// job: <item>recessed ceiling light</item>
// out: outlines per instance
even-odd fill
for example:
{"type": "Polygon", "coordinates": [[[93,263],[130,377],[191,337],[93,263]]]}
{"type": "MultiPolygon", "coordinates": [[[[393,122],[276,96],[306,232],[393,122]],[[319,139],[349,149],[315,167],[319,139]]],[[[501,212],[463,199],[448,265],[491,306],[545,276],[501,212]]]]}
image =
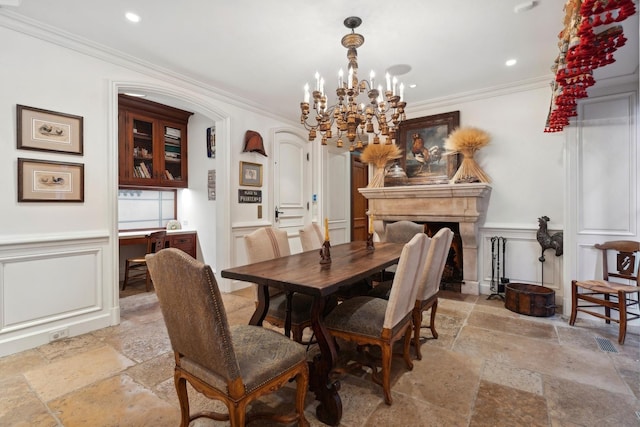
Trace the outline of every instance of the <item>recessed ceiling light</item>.
{"type": "Polygon", "coordinates": [[[514,7],[514,13],[519,13],[528,11],[532,9],[538,5],[539,1],[535,0],[531,1],[527,1],[519,4],[514,7]]]}
{"type": "Polygon", "coordinates": [[[416,88],[417,86],[417,84],[413,83],[411,84],[409,84],[409,88],[416,88]]]}
{"type": "Polygon", "coordinates": [[[509,67],[514,66],[517,62],[517,60],[515,59],[510,59],[505,62],[505,65],[509,67]]]}
{"type": "Polygon", "coordinates": [[[126,19],[130,21],[131,22],[137,23],[141,21],[141,17],[137,14],[132,12],[127,12],[125,15],[126,19]]]}
{"type": "Polygon", "coordinates": [[[393,76],[400,76],[406,74],[410,72],[412,68],[410,65],[406,64],[398,64],[390,66],[386,71],[386,72],[393,76]]]}

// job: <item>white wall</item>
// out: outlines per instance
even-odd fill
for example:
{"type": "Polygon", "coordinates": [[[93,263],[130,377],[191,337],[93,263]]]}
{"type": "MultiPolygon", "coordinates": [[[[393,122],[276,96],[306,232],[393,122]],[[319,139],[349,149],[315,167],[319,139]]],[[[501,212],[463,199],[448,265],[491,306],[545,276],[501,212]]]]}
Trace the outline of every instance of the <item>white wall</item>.
{"type": "Polygon", "coordinates": [[[61,331],[71,336],[119,323],[119,304],[117,288],[118,244],[116,224],[117,164],[117,91],[125,89],[142,89],[168,100],[168,104],[197,113],[189,127],[189,168],[190,188],[181,192],[179,199],[179,216],[198,231],[199,249],[204,261],[219,269],[229,264],[230,219],[250,222],[255,218],[236,203],[233,196],[237,188],[238,160],[257,161],[255,154],[241,153],[244,134],[247,129],[256,130],[268,139],[270,128],[289,126],[280,120],[263,116],[254,105],[216,93],[182,80],[131,64],[69,41],[73,49],[61,47],[62,40],[56,35],[42,34],[0,15],[0,94],[0,178],[5,184],[0,187],[2,230],[0,234],[0,335],[0,356],[49,342],[54,332],[61,331]],[[17,203],[17,157],[81,163],[85,166],[84,203],[17,203]],[[84,121],[84,152],[82,156],[16,149],[16,104],[82,116],[84,121]],[[204,131],[214,120],[217,127],[217,159],[206,158],[204,131]],[[219,192],[215,203],[207,200],[206,171],[216,168],[219,192]],[[26,266],[39,274],[23,275],[26,266]],[[33,304],[24,304],[25,294],[33,299],[33,304]],[[78,268],[69,268],[77,262],[78,268]]]}
{"type": "Polygon", "coordinates": [[[474,126],[487,131],[491,136],[490,144],[477,152],[475,159],[492,180],[492,188],[486,217],[478,235],[480,293],[490,294],[491,270],[491,236],[501,236],[507,238],[505,275],[513,282],[542,284],[556,290],[558,302],[562,304],[562,258],[558,259],[547,251],[543,274],[539,259],[541,249],[536,239],[537,218],[545,214],[551,218],[549,229],[554,232],[563,229],[564,184],[564,133],[543,133],[551,94],[547,83],[542,82],[531,87],[488,91],[481,96],[472,96],[444,102],[420,105],[411,111],[411,118],[460,110],[460,126],[474,126]]]}

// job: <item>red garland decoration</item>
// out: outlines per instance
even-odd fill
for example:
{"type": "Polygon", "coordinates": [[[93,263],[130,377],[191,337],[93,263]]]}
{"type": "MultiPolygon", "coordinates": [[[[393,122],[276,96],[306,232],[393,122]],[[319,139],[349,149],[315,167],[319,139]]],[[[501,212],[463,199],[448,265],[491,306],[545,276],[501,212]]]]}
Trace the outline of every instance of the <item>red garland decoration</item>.
{"type": "Polygon", "coordinates": [[[588,97],[587,89],[595,84],[593,69],[615,62],[613,55],[617,49],[623,46],[627,40],[624,36],[622,26],[616,25],[595,33],[594,28],[622,21],[636,12],[633,0],[568,0],[565,6],[566,13],[564,30],[559,34],[560,42],[560,52],[555,65],[556,78],[552,84],[553,90],[551,105],[544,132],[559,132],[569,124],[569,118],[577,115],[576,108],[578,99],[588,97]]]}

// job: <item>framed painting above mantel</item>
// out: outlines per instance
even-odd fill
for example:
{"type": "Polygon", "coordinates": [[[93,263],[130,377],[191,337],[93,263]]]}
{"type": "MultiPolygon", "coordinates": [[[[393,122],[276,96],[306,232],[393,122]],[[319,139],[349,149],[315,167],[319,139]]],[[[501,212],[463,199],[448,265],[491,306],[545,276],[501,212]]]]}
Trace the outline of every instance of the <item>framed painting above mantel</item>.
{"type": "Polygon", "coordinates": [[[449,134],[460,125],[460,111],[444,113],[406,120],[400,123],[396,140],[397,145],[402,149],[401,165],[406,173],[410,185],[448,183],[458,169],[460,162],[459,154],[445,155],[444,143],[449,134]]]}

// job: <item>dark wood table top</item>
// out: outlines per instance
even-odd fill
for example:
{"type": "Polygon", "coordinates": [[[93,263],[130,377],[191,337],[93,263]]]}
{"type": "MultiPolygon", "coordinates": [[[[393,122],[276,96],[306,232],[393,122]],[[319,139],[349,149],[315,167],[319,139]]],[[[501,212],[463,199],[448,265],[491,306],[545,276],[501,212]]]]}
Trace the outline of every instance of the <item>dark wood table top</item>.
{"type": "Polygon", "coordinates": [[[404,244],[375,242],[375,250],[367,250],[365,241],[357,241],[332,246],[330,250],[332,262],[328,264],[320,264],[320,255],[318,250],[309,251],[252,264],[221,270],[222,277],[255,283],[307,294],[315,296],[327,296],[333,294],[342,286],[348,285],[369,277],[373,274],[389,266],[397,263],[404,244]]]}

